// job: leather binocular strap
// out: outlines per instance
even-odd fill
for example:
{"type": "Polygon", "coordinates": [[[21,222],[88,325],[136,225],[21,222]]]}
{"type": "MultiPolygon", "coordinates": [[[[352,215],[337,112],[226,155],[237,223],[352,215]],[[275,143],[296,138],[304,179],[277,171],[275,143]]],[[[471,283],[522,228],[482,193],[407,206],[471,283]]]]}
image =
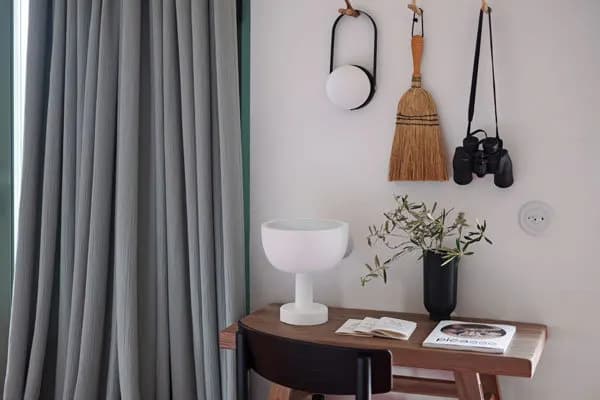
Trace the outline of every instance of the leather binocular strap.
{"type": "MultiPolygon", "coordinates": [[[[377,51],[378,33],[376,24],[372,17],[368,14],[362,10],[358,10],[360,14],[358,15],[365,15],[370,21],[373,27],[374,41],[373,58],[372,73],[374,84],[376,81],[377,59],[377,51]]],[[[342,14],[337,17],[332,27],[331,37],[330,58],[330,68],[329,72],[331,73],[334,68],[334,57],[335,47],[336,31],[339,21],[347,15],[342,14]]]]}
{"type": "MultiPolygon", "coordinates": [[[[467,136],[472,136],[471,129],[471,124],[474,116],[474,112],[476,96],[478,75],[482,33],[484,12],[482,9],[480,12],[479,19],[475,51],[473,71],[471,86],[468,115],[468,119],[467,136]]],[[[494,61],[492,26],[492,21],[491,17],[492,9],[488,8],[487,14],[488,14],[491,61],[494,105],[494,109],[496,132],[496,138],[499,138],[498,118],[496,92],[495,70],[494,61]]]]}

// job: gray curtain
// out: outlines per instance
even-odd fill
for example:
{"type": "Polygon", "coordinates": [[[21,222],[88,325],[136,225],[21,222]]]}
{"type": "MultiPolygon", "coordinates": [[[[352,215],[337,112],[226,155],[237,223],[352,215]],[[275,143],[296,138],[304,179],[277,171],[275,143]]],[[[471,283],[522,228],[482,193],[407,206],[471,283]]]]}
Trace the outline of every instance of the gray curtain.
{"type": "Polygon", "coordinates": [[[237,319],[243,311],[245,295],[241,169],[235,0],[31,0],[30,8],[23,177],[7,371],[4,399],[208,399],[232,398],[233,384],[230,355],[218,352],[218,330],[237,319]]]}

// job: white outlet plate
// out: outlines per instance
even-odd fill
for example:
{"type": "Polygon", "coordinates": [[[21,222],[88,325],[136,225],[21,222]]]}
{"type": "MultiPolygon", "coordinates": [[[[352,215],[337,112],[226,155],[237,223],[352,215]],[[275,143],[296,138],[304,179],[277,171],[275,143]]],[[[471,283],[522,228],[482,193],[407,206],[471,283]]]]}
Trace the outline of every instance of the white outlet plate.
{"type": "Polygon", "coordinates": [[[519,211],[519,223],[522,229],[527,233],[534,236],[539,236],[545,232],[551,224],[553,215],[553,210],[550,205],[542,201],[531,201],[524,204],[519,211]]]}

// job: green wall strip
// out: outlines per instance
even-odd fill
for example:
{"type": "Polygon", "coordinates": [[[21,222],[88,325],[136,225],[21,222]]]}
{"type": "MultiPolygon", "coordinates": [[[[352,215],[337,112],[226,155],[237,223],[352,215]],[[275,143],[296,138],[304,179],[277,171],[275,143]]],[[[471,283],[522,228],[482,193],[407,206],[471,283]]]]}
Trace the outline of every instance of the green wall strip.
{"type": "Polygon", "coordinates": [[[13,57],[13,0],[0,0],[0,61],[0,102],[0,379],[0,389],[3,389],[7,351],[11,296],[13,264],[13,188],[12,151],[13,147],[12,140],[13,118],[12,81],[13,57]]]}
{"type": "Polygon", "coordinates": [[[246,283],[246,310],[249,314],[251,307],[250,288],[250,46],[250,25],[251,19],[250,4],[250,0],[238,0],[238,9],[239,21],[238,30],[240,85],[240,100],[241,122],[242,147],[244,206],[245,248],[245,256],[246,263],[245,267],[246,283]]]}

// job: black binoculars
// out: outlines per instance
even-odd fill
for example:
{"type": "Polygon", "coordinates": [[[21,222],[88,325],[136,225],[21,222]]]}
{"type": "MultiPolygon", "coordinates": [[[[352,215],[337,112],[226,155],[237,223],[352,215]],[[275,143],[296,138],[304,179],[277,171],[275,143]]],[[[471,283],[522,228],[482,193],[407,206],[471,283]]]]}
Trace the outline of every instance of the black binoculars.
{"type": "Polygon", "coordinates": [[[487,133],[481,129],[471,131],[471,126],[474,114],[480,53],[484,11],[480,11],[477,34],[475,54],[468,113],[467,135],[463,140],[463,146],[457,147],[453,159],[454,181],[460,185],[469,184],[473,179],[473,172],[479,177],[494,173],[494,182],[497,187],[506,188],[513,184],[513,167],[508,151],[503,148],[503,142],[499,135],[494,60],[493,51],[491,8],[487,11],[489,23],[493,92],[495,124],[495,137],[488,137],[487,133]],[[480,139],[476,136],[482,132],[486,138],[480,139]]]}
{"type": "Polygon", "coordinates": [[[512,163],[508,151],[503,148],[503,143],[502,139],[495,137],[486,137],[481,140],[475,135],[481,132],[486,133],[482,130],[477,130],[463,139],[463,146],[456,148],[453,160],[454,180],[457,184],[464,185],[469,184],[473,179],[473,173],[479,177],[483,177],[487,174],[494,174],[494,181],[495,185],[501,188],[506,188],[512,185],[514,181],[512,167],[512,163]]]}

